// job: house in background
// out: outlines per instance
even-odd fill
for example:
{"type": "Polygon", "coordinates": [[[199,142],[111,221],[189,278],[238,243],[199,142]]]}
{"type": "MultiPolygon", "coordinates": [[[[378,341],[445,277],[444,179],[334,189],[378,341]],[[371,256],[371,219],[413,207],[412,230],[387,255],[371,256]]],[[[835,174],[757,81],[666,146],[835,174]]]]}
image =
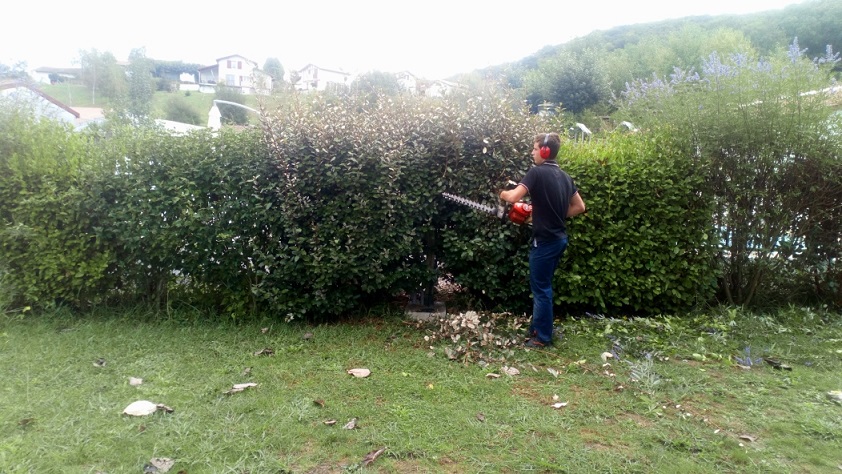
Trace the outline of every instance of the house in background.
{"type": "Polygon", "coordinates": [[[396,73],[395,76],[398,82],[403,88],[404,90],[408,91],[411,95],[415,95],[419,93],[419,82],[418,78],[411,73],[407,71],[401,71],[403,72],[396,73]]]}
{"type": "Polygon", "coordinates": [[[351,86],[352,78],[351,74],[346,72],[321,68],[313,64],[309,64],[297,72],[298,78],[294,85],[295,89],[299,91],[319,91],[339,89],[345,89],[351,86]]]}
{"type": "Polygon", "coordinates": [[[14,82],[0,82],[0,100],[5,101],[10,101],[23,107],[30,107],[36,117],[62,121],[75,126],[80,118],[80,113],[45,93],[25,83],[16,81],[14,82]]]}
{"type": "Polygon", "coordinates": [[[232,55],[216,59],[216,64],[204,67],[199,69],[199,92],[214,93],[218,84],[238,89],[244,94],[262,93],[269,93],[272,89],[272,80],[270,76],[259,69],[257,63],[241,55],[232,55]]]}
{"type": "Polygon", "coordinates": [[[51,84],[60,81],[69,81],[71,82],[80,80],[82,73],[82,68],[58,67],[39,67],[33,71],[31,75],[36,82],[47,84],[51,84]]]}
{"type": "Polygon", "coordinates": [[[453,82],[442,80],[435,80],[430,83],[426,88],[424,94],[428,97],[442,97],[446,95],[461,85],[453,82]]]}

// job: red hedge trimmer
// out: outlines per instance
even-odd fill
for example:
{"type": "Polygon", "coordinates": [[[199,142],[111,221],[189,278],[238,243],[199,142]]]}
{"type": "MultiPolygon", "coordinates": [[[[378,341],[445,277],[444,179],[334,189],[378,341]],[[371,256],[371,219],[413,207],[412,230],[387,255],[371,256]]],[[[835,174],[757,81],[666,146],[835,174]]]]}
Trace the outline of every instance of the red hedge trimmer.
{"type": "Polygon", "coordinates": [[[529,203],[519,202],[515,203],[507,210],[505,205],[498,205],[496,208],[478,203],[463,197],[458,196],[448,193],[442,193],[443,197],[449,200],[482,212],[493,215],[502,220],[507,219],[518,225],[531,224],[531,219],[532,207],[529,203]]]}

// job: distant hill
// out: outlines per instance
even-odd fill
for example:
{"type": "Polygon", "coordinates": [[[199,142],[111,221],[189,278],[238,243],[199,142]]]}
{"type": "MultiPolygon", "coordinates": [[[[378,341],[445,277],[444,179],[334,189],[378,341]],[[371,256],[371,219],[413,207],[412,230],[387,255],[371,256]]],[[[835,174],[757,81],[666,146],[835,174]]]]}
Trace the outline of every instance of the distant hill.
{"type": "Polygon", "coordinates": [[[514,70],[527,70],[536,68],[541,59],[554,56],[567,47],[576,51],[596,44],[610,51],[638,43],[643,38],[653,36],[666,36],[692,24],[708,29],[730,28],[744,33],[762,55],[775,49],[789,45],[797,36],[800,49],[806,49],[809,57],[823,56],[827,45],[832,45],[834,52],[842,50],[842,0],[809,0],[800,4],[792,5],[783,9],[740,15],[695,16],[678,19],[616,27],[608,30],[599,30],[559,45],[545,47],[533,54],[518,61],[493,66],[476,71],[482,76],[499,74],[514,70]]]}

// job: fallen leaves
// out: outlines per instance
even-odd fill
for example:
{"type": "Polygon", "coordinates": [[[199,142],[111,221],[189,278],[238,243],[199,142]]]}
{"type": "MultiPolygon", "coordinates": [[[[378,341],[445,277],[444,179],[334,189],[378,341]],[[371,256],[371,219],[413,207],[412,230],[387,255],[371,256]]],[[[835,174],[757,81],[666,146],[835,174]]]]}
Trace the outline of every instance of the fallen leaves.
{"type": "Polygon", "coordinates": [[[144,416],[149,415],[153,413],[157,410],[157,404],[150,401],[140,400],[141,401],[136,401],[128,405],[123,411],[123,413],[128,415],[135,416],[144,416]]]}
{"type": "Polygon", "coordinates": [[[385,452],[387,448],[385,447],[378,449],[370,452],[366,455],[361,463],[363,467],[367,466],[376,460],[379,456],[385,452]]]}
{"type": "Polygon", "coordinates": [[[174,409],[162,404],[157,404],[147,400],[139,400],[130,404],[123,410],[123,414],[134,416],[147,416],[159,410],[169,413],[174,412],[174,409]]]}
{"type": "Polygon", "coordinates": [[[255,387],[259,384],[250,382],[248,383],[234,384],[232,388],[224,392],[224,394],[229,395],[235,393],[241,392],[248,388],[255,387]]]}
{"type": "Polygon", "coordinates": [[[569,402],[559,402],[560,397],[556,394],[554,394],[552,398],[552,400],[556,403],[554,403],[550,406],[555,409],[559,409],[567,406],[569,402]]]}
{"type": "Polygon", "coordinates": [[[520,375],[520,371],[516,368],[512,367],[503,366],[501,370],[506,374],[510,376],[513,376],[520,375]]]}
{"type": "Polygon", "coordinates": [[[142,384],[144,379],[132,377],[129,377],[129,385],[132,386],[138,386],[142,384]]]}
{"type": "Polygon", "coordinates": [[[254,353],[255,356],[269,356],[274,355],[275,351],[271,348],[268,347],[255,352],[254,353]]]}
{"type": "Polygon", "coordinates": [[[372,372],[368,369],[364,368],[354,368],[356,369],[351,369],[347,371],[347,373],[354,376],[355,377],[360,378],[364,378],[368,377],[371,373],[372,372]]]}
{"type": "Polygon", "coordinates": [[[342,427],[342,429],[351,430],[353,430],[357,428],[357,419],[358,418],[354,417],[347,423],[342,427]]]}
{"type": "Polygon", "coordinates": [[[174,459],[166,458],[152,458],[148,463],[143,466],[144,473],[166,473],[172,468],[175,463],[174,459]]]}

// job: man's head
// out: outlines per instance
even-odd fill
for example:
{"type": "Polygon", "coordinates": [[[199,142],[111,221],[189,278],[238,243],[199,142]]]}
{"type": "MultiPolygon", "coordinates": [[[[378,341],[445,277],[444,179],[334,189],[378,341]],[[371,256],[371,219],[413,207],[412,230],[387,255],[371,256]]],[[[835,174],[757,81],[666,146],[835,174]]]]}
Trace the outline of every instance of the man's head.
{"type": "Polygon", "coordinates": [[[536,164],[541,164],[545,161],[550,160],[555,160],[560,147],[560,138],[558,134],[554,133],[550,133],[546,134],[539,134],[535,136],[532,154],[533,160],[536,164]],[[543,154],[541,149],[545,147],[548,149],[543,154]]]}

